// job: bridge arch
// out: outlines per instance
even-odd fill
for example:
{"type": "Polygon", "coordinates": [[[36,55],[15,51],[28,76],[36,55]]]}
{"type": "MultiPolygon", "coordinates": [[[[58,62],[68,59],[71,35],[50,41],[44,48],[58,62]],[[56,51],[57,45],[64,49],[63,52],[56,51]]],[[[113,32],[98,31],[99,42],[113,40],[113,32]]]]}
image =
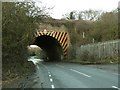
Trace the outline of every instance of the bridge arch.
{"type": "Polygon", "coordinates": [[[37,31],[34,33],[35,37],[35,43],[33,43],[37,45],[45,51],[50,60],[56,60],[54,59],[61,60],[63,57],[64,59],[67,55],[68,49],[68,36],[67,32],[58,32],[43,30],[45,31],[37,31]]]}

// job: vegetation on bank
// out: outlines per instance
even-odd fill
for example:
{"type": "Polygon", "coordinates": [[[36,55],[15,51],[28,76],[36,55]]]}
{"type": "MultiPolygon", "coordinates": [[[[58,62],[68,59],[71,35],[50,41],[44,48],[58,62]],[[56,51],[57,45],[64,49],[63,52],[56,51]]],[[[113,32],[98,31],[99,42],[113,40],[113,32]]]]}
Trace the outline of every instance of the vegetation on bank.
{"type": "Polygon", "coordinates": [[[42,7],[40,8],[36,6],[34,2],[3,2],[2,5],[2,79],[3,81],[8,80],[12,78],[14,78],[24,74],[25,73],[30,72],[34,66],[32,65],[32,61],[31,63],[27,61],[28,56],[27,47],[27,46],[33,42],[33,34],[38,27],[39,21],[42,19],[40,18],[45,18],[49,17],[48,12],[44,11],[48,8],[44,7],[44,8],[42,7]]]}
{"type": "MultiPolygon", "coordinates": [[[[77,14],[75,12],[71,13],[71,12],[66,14],[69,14],[65,16],[63,16],[65,17],[61,20],[56,21],[56,25],[61,25],[61,24],[65,25],[68,29],[68,31],[70,35],[72,45],[81,45],[85,44],[101,42],[110,40],[114,40],[119,38],[118,31],[119,33],[118,28],[118,9],[117,9],[115,10],[114,10],[110,12],[96,11],[92,10],[88,10],[82,11],[77,14]],[[79,18],[76,17],[80,16],[79,17],[79,18]]],[[[55,20],[54,23],[50,23],[53,25],[54,24],[55,26],[55,20]]]]}
{"type": "MultiPolygon", "coordinates": [[[[96,55],[89,56],[89,54],[88,53],[84,53],[84,55],[80,55],[79,58],[76,58],[76,48],[81,46],[82,45],[86,45],[88,44],[102,42],[112,40],[120,39],[119,35],[119,31],[118,26],[119,25],[118,21],[118,17],[119,13],[118,14],[118,9],[115,10],[110,12],[104,12],[97,16],[99,17],[95,18],[91,20],[90,18],[89,20],[84,18],[85,17],[78,19],[80,20],[75,20],[75,18],[72,19],[73,22],[71,24],[73,23],[74,27],[69,27],[70,26],[68,23],[68,26],[70,29],[72,28],[71,33],[69,30],[72,46],[73,46],[71,51],[72,51],[70,56],[72,56],[70,61],[79,63],[84,64],[105,64],[116,63],[120,63],[118,62],[119,60],[119,56],[118,56],[119,54],[113,57],[108,57],[100,59],[95,56],[96,55]]],[[[86,11],[88,16],[94,16],[90,14],[89,11],[86,11]]]]}
{"type": "Polygon", "coordinates": [[[44,51],[39,47],[31,47],[33,48],[29,47],[28,48],[28,53],[30,57],[33,56],[34,56],[36,57],[34,58],[43,59],[47,57],[45,51],[44,51]]]}
{"type": "Polygon", "coordinates": [[[75,58],[68,61],[70,62],[84,64],[118,64],[119,62],[119,60],[120,56],[117,55],[113,57],[99,58],[94,55],[89,55],[86,53],[85,52],[82,56],[81,54],[79,58],[75,58]]]}

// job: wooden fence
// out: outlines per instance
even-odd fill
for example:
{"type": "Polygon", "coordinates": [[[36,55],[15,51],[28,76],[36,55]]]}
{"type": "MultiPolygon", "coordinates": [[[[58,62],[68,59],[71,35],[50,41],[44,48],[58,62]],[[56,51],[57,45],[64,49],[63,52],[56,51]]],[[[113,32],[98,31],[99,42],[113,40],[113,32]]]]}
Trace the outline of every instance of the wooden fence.
{"type": "Polygon", "coordinates": [[[77,48],[76,52],[76,56],[79,57],[81,56],[79,55],[83,55],[86,51],[89,55],[93,55],[99,58],[113,57],[117,55],[120,55],[120,39],[118,40],[116,40],[103,42],[91,44],[83,45],[77,48]]]}

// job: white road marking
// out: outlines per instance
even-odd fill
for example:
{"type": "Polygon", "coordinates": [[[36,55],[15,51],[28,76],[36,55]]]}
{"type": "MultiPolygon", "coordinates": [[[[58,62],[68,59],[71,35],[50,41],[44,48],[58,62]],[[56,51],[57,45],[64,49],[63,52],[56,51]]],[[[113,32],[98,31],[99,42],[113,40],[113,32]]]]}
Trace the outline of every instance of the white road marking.
{"type": "Polygon", "coordinates": [[[120,74],[116,73],[111,73],[115,75],[120,75],[120,74]]]}
{"type": "Polygon", "coordinates": [[[120,88],[116,87],[117,86],[112,86],[112,88],[116,88],[116,89],[120,90],[120,88]]]}
{"type": "Polygon", "coordinates": [[[73,69],[69,69],[71,70],[82,75],[86,76],[87,77],[92,77],[88,75],[78,71],[73,69]]]}
{"type": "MultiPolygon", "coordinates": [[[[50,71],[48,70],[47,66],[46,66],[42,64],[47,70],[49,75],[49,77],[51,77],[50,71]]],[[[56,87],[52,84],[51,87],[53,89],[56,87]]],[[[53,82],[53,79],[50,78],[50,83],[51,82],[53,82]]]]}
{"type": "Polygon", "coordinates": [[[41,65],[47,69],[48,73],[50,73],[48,68],[46,68],[48,67],[42,64],[41,65]]]}
{"type": "Polygon", "coordinates": [[[28,59],[28,61],[32,61],[34,65],[35,65],[41,61],[43,61],[43,59],[38,59],[34,57],[30,57],[32,58],[28,59]]]}
{"type": "Polygon", "coordinates": [[[34,81],[33,79],[33,82],[37,82],[36,78],[34,81]]]}
{"type": "Polygon", "coordinates": [[[51,77],[51,75],[48,76],[51,77]]]}
{"type": "Polygon", "coordinates": [[[48,72],[49,74],[51,73],[49,72],[48,72]]]}
{"type": "Polygon", "coordinates": [[[98,70],[102,72],[108,72],[103,70],[102,70],[98,70]]]}
{"type": "Polygon", "coordinates": [[[56,64],[58,66],[62,68],[66,68],[64,66],[56,64]]]}
{"type": "Polygon", "coordinates": [[[51,85],[51,88],[54,89],[56,87],[53,85],[51,85]]]}
{"type": "Polygon", "coordinates": [[[38,70],[39,68],[38,64],[37,66],[36,66],[38,70]]]}
{"type": "Polygon", "coordinates": [[[50,78],[50,82],[53,82],[53,80],[54,79],[50,78]]]}

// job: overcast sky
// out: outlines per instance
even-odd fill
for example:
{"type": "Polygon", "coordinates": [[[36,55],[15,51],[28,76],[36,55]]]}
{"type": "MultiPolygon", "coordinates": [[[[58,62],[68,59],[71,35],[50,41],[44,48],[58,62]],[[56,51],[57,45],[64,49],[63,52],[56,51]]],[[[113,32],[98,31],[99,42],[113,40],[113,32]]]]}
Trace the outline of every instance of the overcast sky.
{"type": "MultiPolygon", "coordinates": [[[[52,13],[51,15],[52,17],[57,19],[61,19],[63,14],[67,13],[74,10],[79,11],[92,9],[96,10],[111,11],[117,8],[118,6],[118,4],[119,0],[41,0],[44,6],[45,4],[47,7],[51,7],[55,6],[51,12],[52,13]]],[[[38,1],[40,0],[36,0],[38,1]]]]}

